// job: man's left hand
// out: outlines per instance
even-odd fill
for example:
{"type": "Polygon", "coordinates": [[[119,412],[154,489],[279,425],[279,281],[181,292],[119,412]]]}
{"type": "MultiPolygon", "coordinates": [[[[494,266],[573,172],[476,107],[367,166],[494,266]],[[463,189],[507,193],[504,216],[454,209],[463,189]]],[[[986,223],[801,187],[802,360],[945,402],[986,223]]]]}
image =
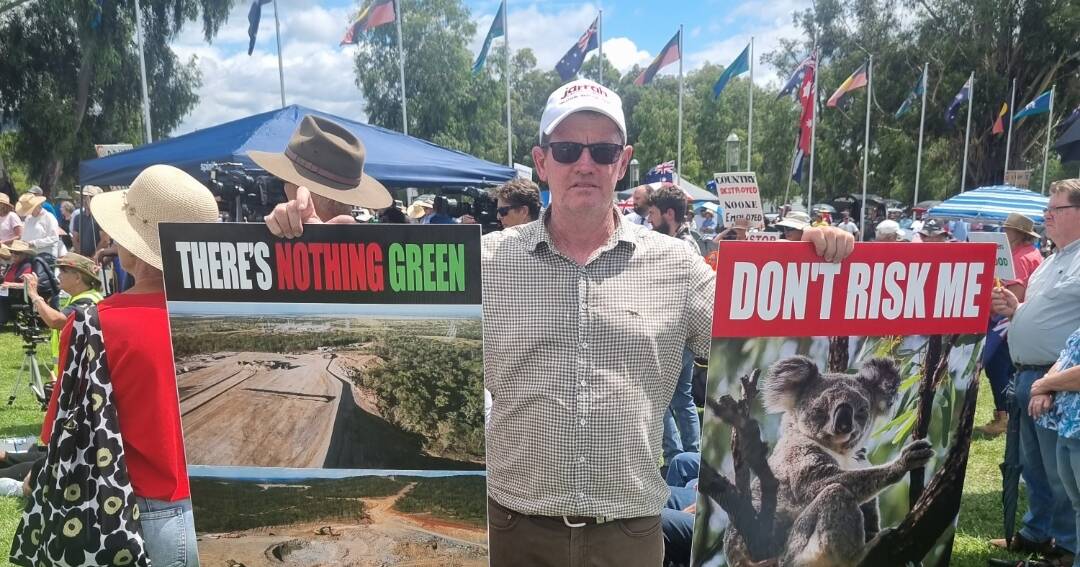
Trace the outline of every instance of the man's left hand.
{"type": "Polygon", "coordinates": [[[1037,418],[1048,411],[1053,406],[1053,399],[1051,395],[1047,394],[1040,394],[1038,395],[1033,395],[1030,400],[1028,410],[1030,417],[1037,418]]]}
{"type": "Polygon", "coordinates": [[[26,287],[26,292],[32,302],[39,296],[38,291],[38,276],[31,272],[21,276],[26,287]]]}
{"type": "Polygon", "coordinates": [[[850,233],[835,227],[812,227],[804,230],[802,240],[813,243],[817,254],[827,261],[832,262],[839,262],[847,258],[854,250],[855,237],[850,233]]]}

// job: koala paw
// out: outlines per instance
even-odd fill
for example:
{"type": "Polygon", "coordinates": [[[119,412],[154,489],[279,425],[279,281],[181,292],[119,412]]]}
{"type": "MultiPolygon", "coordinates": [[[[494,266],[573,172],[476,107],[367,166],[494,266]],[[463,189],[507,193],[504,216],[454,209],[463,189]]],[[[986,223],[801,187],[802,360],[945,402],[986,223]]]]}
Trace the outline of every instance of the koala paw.
{"type": "Polygon", "coordinates": [[[924,439],[920,439],[913,442],[904,447],[898,461],[900,467],[904,472],[923,467],[934,456],[934,451],[931,443],[924,439]]]}

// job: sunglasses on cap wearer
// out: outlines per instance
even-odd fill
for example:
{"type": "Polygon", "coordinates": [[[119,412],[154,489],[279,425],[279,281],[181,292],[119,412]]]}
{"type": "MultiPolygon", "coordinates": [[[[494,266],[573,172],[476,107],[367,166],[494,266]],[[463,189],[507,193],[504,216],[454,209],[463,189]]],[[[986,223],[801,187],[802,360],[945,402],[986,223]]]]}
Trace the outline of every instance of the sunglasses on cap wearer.
{"type": "Polygon", "coordinates": [[[620,144],[606,143],[583,144],[575,142],[550,142],[545,147],[550,149],[553,159],[559,163],[568,164],[576,163],[580,158],[584,149],[588,148],[592,161],[602,165],[610,165],[616,163],[621,155],[624,147],[620,144]]]}
{"type": "Polygon", "coordinates": [[[512,209],[523,207],[527,205],[509,205],[511,206],[497,207],[496,212],[498,217],[503,217],[508,215],[512,209]]]}

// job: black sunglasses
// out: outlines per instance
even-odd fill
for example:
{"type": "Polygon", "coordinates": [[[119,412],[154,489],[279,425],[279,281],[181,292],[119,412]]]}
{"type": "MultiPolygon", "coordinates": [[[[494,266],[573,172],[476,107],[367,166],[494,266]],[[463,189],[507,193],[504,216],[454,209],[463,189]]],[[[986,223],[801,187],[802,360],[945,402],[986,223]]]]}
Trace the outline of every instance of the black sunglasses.
{"type": "Polygon", "coordinates": [[[507,216],[511,210],[521,207],[526,205],[512,205],[510,206],[498,207],[496,210],[497,215],[500,217],[507,216]]]}
{"type": "Polygon", "coordinates": [[[588,148],[592,160],[601,165],[610,165],[615,163],[622,154],[623,146],[619,144],[606,143],[583,144],[575,142],[550,142],[547,146],[551,151],[552,156],[558,163],[569,164],[576,163],[581,157],[583,149],[588,148]]]}

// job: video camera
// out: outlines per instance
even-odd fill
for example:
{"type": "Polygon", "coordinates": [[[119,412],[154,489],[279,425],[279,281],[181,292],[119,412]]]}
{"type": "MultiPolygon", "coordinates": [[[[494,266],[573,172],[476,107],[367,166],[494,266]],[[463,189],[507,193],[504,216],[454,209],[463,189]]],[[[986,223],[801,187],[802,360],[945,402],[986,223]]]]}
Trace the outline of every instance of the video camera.
{"type": "Polygon", "coordinates": [[[284,182],[270,175],[251,175],[241,163],[229,162],[207,162],[200,165],[201,170],[210,173],[208,187],[218,200],[229,221],[244,222],[252,222],[259,221],[273,210],[276,205],[285,201],[284,182]]]}
{"type": "Polygon", "coordinates": [[[442,190],[442,196],[447,200],[447,207],[446,214],[456,218],[466,214],[471,215],[482,228],[482,232],[486,234],[491,231],[498,230],[501,226],[497,217],[497,202],[487,190],[474,187],[465,187],[461,188],[446,188],[442,190]]]}

